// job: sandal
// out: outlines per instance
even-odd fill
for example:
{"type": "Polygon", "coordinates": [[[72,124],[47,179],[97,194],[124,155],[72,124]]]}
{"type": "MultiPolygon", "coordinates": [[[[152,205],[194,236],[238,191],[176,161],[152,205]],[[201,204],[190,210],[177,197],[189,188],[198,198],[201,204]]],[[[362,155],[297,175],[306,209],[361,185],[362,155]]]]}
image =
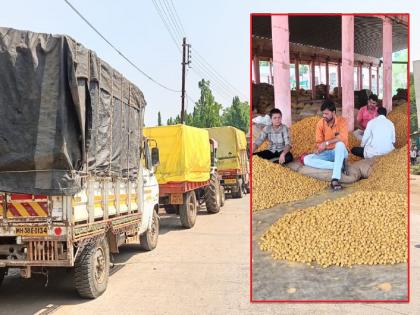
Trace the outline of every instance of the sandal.
{"type": "Polygon", "coordinates": [[[342,190],[343,187],[341,185],[337,179],[333,179],[332,181],[331,179],[331,183],[330,185],[333,191],[337,191],[342,190]]]}

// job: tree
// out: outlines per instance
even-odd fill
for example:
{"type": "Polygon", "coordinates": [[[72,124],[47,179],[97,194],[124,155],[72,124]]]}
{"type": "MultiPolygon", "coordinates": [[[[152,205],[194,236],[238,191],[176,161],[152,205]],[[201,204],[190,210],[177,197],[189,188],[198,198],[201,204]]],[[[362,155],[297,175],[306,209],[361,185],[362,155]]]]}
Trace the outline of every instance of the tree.
{"type": "Polygon", "coordinates": [[[199,100],[195,104],[192,116],[192,126],[203,128],[216,127],[221,126],[222,122],[221,119],[220,112],[222,108],[221,104],[216,102],[210,88],[210,82],[203,79],[197,83],[201,91],[199,100]]]}
{"type": "Polygon", "coordinates": [[[175,123],[174,118],[173,120],[171,116],[167,121],[167,125],[174,125],[175,123]]]}
{"type": "Polygon", "coordinates": [[[158,113],[158,126],[162,126],[161,115],[160,110],[158,113]]]}
{"type": "Polygon", "coordinates": [[[249,129],[250,119],[250,107],[248,102],[241,102],[239,97],[235,96],[232,101],[232,105],[224,110],[223,115],[223,125],[232,126],[242,130],[247,133],[249,129]]]}

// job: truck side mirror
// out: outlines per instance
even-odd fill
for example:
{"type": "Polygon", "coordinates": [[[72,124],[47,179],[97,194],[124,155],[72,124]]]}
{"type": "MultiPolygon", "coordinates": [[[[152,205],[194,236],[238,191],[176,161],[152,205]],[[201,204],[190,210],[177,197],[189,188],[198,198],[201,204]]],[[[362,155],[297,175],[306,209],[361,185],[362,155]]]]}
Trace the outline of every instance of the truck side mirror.
{"type": "Polygon", "coordinates": [[[159,164],[159,149],[157,147],[153,147],[151,151],[151,153],[152,165],[155,166],[159,164]]]}

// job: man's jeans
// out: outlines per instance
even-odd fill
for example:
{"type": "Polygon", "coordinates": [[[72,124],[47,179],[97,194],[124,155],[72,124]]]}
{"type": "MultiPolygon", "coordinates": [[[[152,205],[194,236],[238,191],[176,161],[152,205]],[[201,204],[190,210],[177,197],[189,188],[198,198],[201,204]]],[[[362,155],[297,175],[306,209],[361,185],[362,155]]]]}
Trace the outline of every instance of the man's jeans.
{"type": "Polygon", "coordinates": [[[316,168],[323,169],[333,169],[332,178],[336,179],[340,179],[341,177],[342,168],[344,159],[348,157],[348,152],[346,147],[343,142],[337,142],[334,149],[330,150],[326,150],[318,154],[310,154],[304,157],[304,165],[316,168]]]}

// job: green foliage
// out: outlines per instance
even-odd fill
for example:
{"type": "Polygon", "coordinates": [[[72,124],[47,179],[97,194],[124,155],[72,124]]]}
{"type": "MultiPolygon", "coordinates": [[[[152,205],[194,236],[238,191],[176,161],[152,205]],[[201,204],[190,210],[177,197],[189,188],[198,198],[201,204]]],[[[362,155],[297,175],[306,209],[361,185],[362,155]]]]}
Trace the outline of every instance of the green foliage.
{"type": "Polygon", "coordinates": [[[411,132],[417,131],[418,129],[417,116],[416,101],[415,96],[414,81],[414,77],[413,73],[410,73],[410,128],[411,132]]]}
{"type": "MultiPolygon", "coordinates": [[[[248,102],[241,102],[239,97],[235,96],[230,107],[225,108],[221,114],[222,105],[215,100],[210,87],[210,82],[203,79],[198,84],[201,91],[200,96],[195,105],[192,113],[185,113],[185,124],[188,125],[200,128],[207,128],[223,126],[233,126],[246,132],[249,130],[250,118],[250,107],[248,102]]],[[[172,125],[181,123],[180,116],[178,115],[174,118],[169,118],[167,121],[167,125],[172,125]]]]}
{"type": "MultiPolygon", "coordinates": [[[[392,67],[392,93],[393,95],[397,93],[397,89],[400,88],[407,88],[407,65],[405,64],[393,64],[392,67]]],[[[408,51],[409,50],[406,49],[393,53],[392,58],[393,61],[398,61],[407,62],[408,60],[408,51]]]]}
{"type": "Polygon", "coordinates": [[[162,126],[161,114],[159,110],[158,115],[158,126],[162,126]]]}
{"type": "Polygon", "coordinates": [[[248,132],[250,123],[250,107],[248,102],[241,102],[239,97],[235,96],[232,101],[232,105],[224,110],[223,115],[223,125],[228,126],[232,126],[242,130],[246,133],[248,132]]]}
{"type": "Polygon", "coordinates": [[[210,82],[203,79],[198,83],[201,93],[199,100],[195,104],[192,116],[192,126],[203,128],[216,127],[221,126],[222,123],[220,113],[222,105],[216,102],[214,97],[210,88],[210,82]]]}

